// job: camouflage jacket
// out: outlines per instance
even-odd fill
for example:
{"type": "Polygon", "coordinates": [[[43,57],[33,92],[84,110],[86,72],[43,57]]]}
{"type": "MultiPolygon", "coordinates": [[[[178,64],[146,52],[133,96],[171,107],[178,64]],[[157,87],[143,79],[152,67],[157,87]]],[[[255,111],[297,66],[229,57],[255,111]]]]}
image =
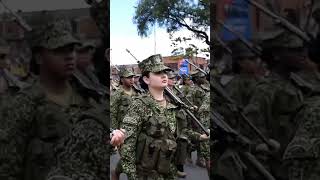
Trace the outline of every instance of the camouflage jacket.
{"type": "Polygon", "coordinates": [[[95,164],[98,162],[107,162],[109,158],[107,151],[108,147],[105,141],[105,133],[109,136],[108,129],[106,119],[107,115],[97,111],[98,105],[93,101],[80,95],[73,87],[72,95],[69,100],[69,106],[62,106],[55,103],[47,98],[40,84],[38,83],[22,91],[1,108],[1,118],[0,131],[3,132],[0,143],[0,173],[1,179],[24,180],[44,180],[52,169],[61,165],[64,168],[66,163],[74,168],[64,170],[71,172],[75,172],[74,179],[78,179],[76,172],[91,172],[91,174],[96,174],[95,179],[104,178],[107,176],[101,176],[102,172],[108,174],[108,170],[107,163],[103,164],[95,164]],[[76,155],[70,156],[71,154],[78,154],[76,155]]]}
{"type": "Polygon", "coordinates": [[[117,129],[120,128],[121,124],[122,121],[127,112],[128,108],[132,101],[132,98],[139,95],[136,91],[133,91],[132,97],[131,95],[126,94],[122,87],[120,89],[115,92],[114,93],[111,97],[110,109],[111,115],[111,126],[113,129],[117,129]]]}
{"type": "Polygon", "coordinates": [[[142,131],[141,132],[142,126],[146,123],[148,123],[148,119],[154,115],[154,113],[166,117],[167,122],[166,126],[168,126],[172,134],[176,136],[185,136],[190,137],[195,139],[199,139],[200,134],[188,129],[186,123],[184,113],[178,110],[177,107],[170,103],[167,104],[166,109],[157,104],[155,100],[149,95],[151,94],[147,94],[135,98],[129,107],[128,111],[126,115],[123,120],[122,128],[126,130],[126,139],[123,145],[120,150],[122,165],[123,172],[127,174],[129,180],[136,179],[137,170],[136,169],[136,145],[137,139],[142,131]]]}
{"type": "MultiPolygon", "coordinates": [[[[303,93],[293,84],[291,79],[285,79],[276,74],[271,74],[269,78],[258,83],[256,88],[248,105],[244,109],[245,114],[257,127],[266,137],[271,138],[279,142],[281,147],[278,152],[274,155],[274,159],[272,167],[272,170],[275,176],[284,178],[287,176],[285,168],[281,163],[282,156],[288,144],[293,137],[296,130],[297,125],[294,121],[294,117],[301,107],[303,100],[303,93]]],[[[261,143],[261,141],[252,131],[244,132],[242,133],[251,139],[255,143],[261,143]]]]}
{"type": "Polygon", "coordinates": [[[237,74],[239,75],[235,75],[231,81],[227,84],[226,83],[225,88],[228,94],[238,105],[242,107],[246,106],[249,102],[252,94],[254,90],[257,81],[256,80],[256,79],[248,75],[242,74],[237,74]]]}
{"type": "Polygon", "coordinates": [[[300,179],[307,180],[319,179],[320,175],[319,171],[320,167],[319,154],[320,154],[319,147],[320,133],[319,129],[320,125],[319,121],[320,115],[320,96],[314,96],[305,100],[304,104],[294,120],[298,123],[298,128],[296,132],[294,137],[287,147],[285,152],[283,158],[288,166],[290,180],[296,180],[300,179]]]}

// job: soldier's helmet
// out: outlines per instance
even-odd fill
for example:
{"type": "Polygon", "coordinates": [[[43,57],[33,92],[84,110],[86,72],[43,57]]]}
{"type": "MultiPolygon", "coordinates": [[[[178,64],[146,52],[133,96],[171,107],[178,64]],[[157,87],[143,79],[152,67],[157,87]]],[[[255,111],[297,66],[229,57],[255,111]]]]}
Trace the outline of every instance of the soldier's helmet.
{"type": "Polygon", "coordinates": [[[170,71],[171,69],[169,67],[165,66],[162,60],[162,58],[160,54],[156,54],[158,55],[153,55],[144,60],[140,62],[139,63],[138,65],[142,73],[142,74],[148,72],[152,72],[154,73],[164,71],[170,71]]]}
{"type": "Polygon", "coordinates": [[[79,40],[75,38],[72,34],[72,27],[70,21],[66,19],[55,19],[42,26],[38,28],[32,32],[32,36],[31,45],[33,49],[38,48],[55,49],[66,46],[72,44],[81,44],[79,40]]]}
{"type": "Polygon", "coordinates": [[[126,68],[121,68],[119,74],[120,78],[124,78],[133,77],[136,75],[134,73],[126,68]]]}
{"type": "Polygon", "coordinates": [[[235,60],[243,58],[251,57],[255,57],[256,56],[252,51],[252,50],[248,48],[245,44],[238,39],[234,40],[229,43],[229,46],[232,52],[232,58],[235,60]]]}
{"type": "Polygon", "coordinates": [[[10,47],[7,41],[0,37],[0,54],[5,54],[5,55],[9,54],[10,50],[10,47]]]}

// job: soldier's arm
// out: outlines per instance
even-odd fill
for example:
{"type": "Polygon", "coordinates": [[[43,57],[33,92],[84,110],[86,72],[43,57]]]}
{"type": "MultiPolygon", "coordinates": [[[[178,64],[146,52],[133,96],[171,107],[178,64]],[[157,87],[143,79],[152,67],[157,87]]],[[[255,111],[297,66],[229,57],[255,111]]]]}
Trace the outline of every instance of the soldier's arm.
{"type": "Polygon", "coordinates": [[[30,134],[28,133],[31,128],[32,115],[34,110],[34,104],[29,98],[24,95],[18,95],[0,108],[1,117],[0,130],[2,133],[0,140],[0,179],[4,179],[17,180],[21,178],[24,171],[24,166],[23,164],[25,151],[27,147],[28,138],[30,134]]]}
{"type": "Polygon", "coordinates": [[[120,102],[118,101],[122,100],[120,98],[119,92],[115,92],[113,96],[111,96],[110,108],[111,120],[111,128],[116,129],[118,128],[118,115],[120,102]]]}
{"type": "Polygon", "coordinates": [[[135,180],[136,178],[136,163],[135,165],[136,159],[135,160],[136,154],[136,144],[139,131],[140,128],[142,123],[142,117],[146,112],[141,108],[144,108],[144,104],[139,100],[133,100],[133,101],[129,107],[126,115],[123,120],[122,125],[122,129],[125,129],[126,133],[126,137],[125,141],[123,145],[120,149],[121,160],[121,164],[123,171],[127,176],[129,180],[135,180]]]}
{"type": "Polygon", "coordinates": [[[198,141],[200,140],[200,136],[201,134],[188,127],[187,117],[185,112],[183,110],[179,110],[176,114],[177,125],[178,129],[178,133],[177,135],[181,137],[186,137],[192,141],[198,141]]]}

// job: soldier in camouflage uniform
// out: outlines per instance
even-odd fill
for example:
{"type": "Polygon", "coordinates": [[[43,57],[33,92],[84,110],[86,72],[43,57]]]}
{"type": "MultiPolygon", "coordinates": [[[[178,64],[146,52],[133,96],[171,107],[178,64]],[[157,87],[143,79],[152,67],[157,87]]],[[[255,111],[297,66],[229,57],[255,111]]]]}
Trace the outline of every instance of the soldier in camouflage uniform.
{"type": "MultiPolygon", "coordinates": [[[[191,74],[193,82],[195,83],[191,92],[190,91],[188,95],[185,96],[192,102],[192,104],[198,108],[201,106],[204,100],[206,95],[209,94],[210,88],[206,79],[206,74],[205,74],[202,72],[197,70],[191,74]]],[[[201,167],[206,167],[206,163],[204,157],[200,156],[203,154],[199,151],[201,151],[200,144],[199,142],[193,142],[194,146],[198,153],[196,164],[201,167]]],[[[197,128],[197,125],[191,122],[190,126],[194,129],[198,129],[199,132],[200,130],[198,126],[197,128]]],[[[199,117],[197,110],[194,111],[196,116],[199,117]]]]}
{"type": "MultiPolygon", "coordinates": [[[[205,127],[208,129],[210,129],[210,93],[206,94],[205,98],[201,106],[199,107],[198,112],[199,119],[204,126],[205,127]]],[[[210,141],[208,141],[200,143],[200,149],[199,154],[200,152],[200,157],[203,157],[206,163],[206,165],[208,172],[209,177],[210,175],[210,141]]]]}
{"type": "Polygon", "coordinates": [[[1,113],[2,121],[0,127],[2,134],[0,144],[0,179],[23,180],[45,180],[50,175],[64,176],[76,180],[83,178],[86,179],[108,179],[109,175],[109,163],[108,142],[106,142],[109,136],[109,123],[106,119],[107,115],[104,111],[105,107],[101,108],[89,95],[78,89],[82,86],[71,79],[75,66],[76,61],[75,46],[80,42],[71,35],[71,26],[69,22],[64,20],[56,20],[47,24],[38,30],[33,32],[33,55],[39,79],[36,83],[20,92],[5,105],[1,109],[1,113]]]}
{"type": "Polygon", "coordinates": [[[77,48],[77,68],[74,73],[74,77],[80,82],[85,85],[88,90],[95,91],[99,94],[100,94],[102,98],[106,96],[106,87],[102,85],[99,81],[98,77],[96,75],[94,66],[93,61],[93,56],[95,52],[95,48],[96,48],[95,42],[88,40],[82,39],[84,40],[81,40],[82,45],[77,48]]]}
{"type": "Polygon", "coordinates": [[[258,57],[246,46],[238,39],[231,42],[229,46],[232,51],[233,71],[235,74],[232,79],[228,82],[224,82],[225,89],[229,95],[236,103],[242,107],[246,106],[248,103],[257,81],[260,77],[259,76],[259,70],[258,57]]]}
{"type": "Polygon", "coordinates": [[[129,180],[140,179],[176,179],[176,170],[173,161],[177,145],[176,139],[185,136],[200,140],[208,139],[208,137],[187,129],[184,120],[180,118],[180,114],[176,106],[165,100],[164,93],[164,88],[167,86],[168,78],[165,72],[169,70],[163,63],[160,55],[154,55],[139,63],[139,68],[141,69],[143,81],[148,88],[149,93],[135,98],[130,106],[126,115],[123,120],[122,128],[126,130],[126,138],[124,143],[120,150],[122,161],[121,165],[129,180]]]}
{"type": "MultiPolygon", "coordinates": [[[[285,150],[290,141],[293,137],[298,124],[294,121],[294,117],[301,107],[303,100],[303,95],[292,76],[292,74],[301,71],[305,66],[305,53],[303,50],[303,44],[301,39],[294,35],[283,30],[279,30],[270,33],[268,32],[260,37],[264,38],[262,45],[264,49],[263,56],[263,60],[267,62],[270,67],[270,73],[269,78],[259,82],[247,107],[245,107],[245,112],[251,120],[267,137],[277,140],[280,144],[280,148],[277,152],[273,152],[273,155],[268,157],[268,165],[273,175],[278,179],[288,179],[287,170],[282,161],[282,157],[285,150]]],[[[272,152],[272,150],[264,144],[256,145],[256,152],[272,152]]],[[[254,142],[259,143],[259,139],[254,142]]]]}
{"type": "Polygon", "coordinates": [[[110,103],[111,111],[111,126],[113,129],[117,129],[121,127],[121,124],[124,117],[132,100],[132,98],[139,95],[138,91],[134,88],[133,89],[134,78],[135,74],[131,71],[125,68],[124,68],[119,71],[120,80],[121,87],[115,92],[111,98],[111,105],[110,103]]]}

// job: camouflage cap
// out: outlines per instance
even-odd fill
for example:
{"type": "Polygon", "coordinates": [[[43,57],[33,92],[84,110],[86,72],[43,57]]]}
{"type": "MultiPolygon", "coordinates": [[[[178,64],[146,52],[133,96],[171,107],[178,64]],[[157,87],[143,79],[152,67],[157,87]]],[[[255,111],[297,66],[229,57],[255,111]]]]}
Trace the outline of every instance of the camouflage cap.
{"type": "Polygon", "coordinates": [[[139,63],[138,65],[141,70],[142,73],[147,72],[156,72],[172,70],[169,67],[165,66],[163,62],[162,63],[162,58],[160,54],[156,54],[158,55],[153,55],[144,60],[140,62],[139,63]]]}
{"type": "Polygon", "coordinates": [[[71,44],[81,44],[79,40],[75,38],[72,34],[72,29],[70,21],[69,21],[65,19],[58,19],[48,23],[42,27],[37,30],[33,32],[33,40],[32,47],[41,47],[49,49],[54,49],[65,46],[71,44]]]}
{"type": "Polygon", "coordinates": [[[135,74],[135,77],[141,77],[141,74],[137,73],[139,74],[135,74]]]}
{"type": "Polygon", "coordinates": [[[207,75],[202,72],[198,70],[196,71],[195,71],[191,73],[190,73],[193,79],[194,78],[198,78],[207,77],[205,76],[207,75]]]}
{"type": "Polygon", "coordinates": [[[169,71],[167,74],[169,79],[177,78],[176,77],[177,75],[172,71],[169,71]]]}
{"type": "Polygon", "coordinates": [[[294,34],[284,30],[275,30],[277,31],[267,32],[261,34],[261,44],[264,49],[273,49],[282,51],[284,49],[295,49],[302,48],[304,47],[303,40],[294,34]]]}
{"type": "Polygon", "coordinates": [[[93,48],[96,48],[97,47],[97,43],[93,40],[83,39],[81,41],[81,47],[79,48],[91,48],[89,47],[93,48]]]}
{"type": "Polygon", "coordinates": [[[120,69],[119,76],[125,78],[132,77],[136,75],[131,71],[125,68],[121,68],[123,69],[120,69]]]}
{"type": "Polygon", "coordinates": [[[246,57],[255,57],[255,54],[242,42],[238,39],[237,40],[231,41],[229,44],[229,46],[232,52],[232,58],[236,60],[237,58],[246,57]]]}
{"type": "Polygon", "coordinates": [[[0,37],[0,54],[9,54],[10,50],[10,47],[6,40],[5,40],[0,37]]]}

